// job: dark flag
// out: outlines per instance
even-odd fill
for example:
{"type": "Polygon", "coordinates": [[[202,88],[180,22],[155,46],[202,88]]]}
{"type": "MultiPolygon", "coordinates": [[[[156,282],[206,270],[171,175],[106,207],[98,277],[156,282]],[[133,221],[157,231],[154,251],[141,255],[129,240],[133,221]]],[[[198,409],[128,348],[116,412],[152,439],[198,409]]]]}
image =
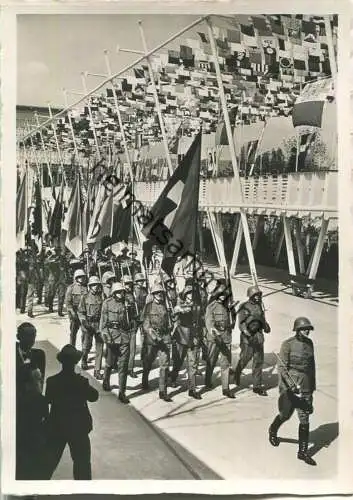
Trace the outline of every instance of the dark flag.
{"type": "Polygon", "coordinates": [[[201,131],[195,138],[189,150],[173,174],[152,208],[150,214],[153,220],[143,228],[143,234],[163,250],[164,254],[162,268],[171,276],[177,257],[187,253],[194,254],[196,249],[196,234],[198,207],[198,199],[200,176],[201,152],[201,131]]]}
{"type": "Polygon", "coordinates": [[[310,152],[312,146],[316,138],[316,133],[314,132],[315,133],[310,133],[302,134],[300,137],[298,156],[298,171],[305,170],[306,162],[306,160],[310,152]]]}
{"type": "Polygon", "coordinates": [[[132,218],[132,203],[126,203],[124,198],[126,193],[131,193],[131,186],[127,186],[124,190],[118,193],[113,199],[113,213],[112,224],[111,237],[108,239],[107,237],[102,243],[102,248],[104,248],[115,243],[124,241],[128,241],[130,235],[132,218]]]}
{"type": "Polygon", "coordinates": [[[33,214],[32,235],[41,238],[43,231],[42,208],[42,199],[41,186],[38,178],[35,184],[35,194],[34,192],[35,204],[33,214]]]}
{"type": "Polygon", "coordinates": [[[61,236],[62,222],[64,210],[63,199],[63,195],[64,187],[62,182],[59,193],[55,198],[55,192],[53,188],[53,196],[55,200],[55,204],[53,210],[50,220],[49,229],[49,233],[52,238],[60,238],[61,236]]]}

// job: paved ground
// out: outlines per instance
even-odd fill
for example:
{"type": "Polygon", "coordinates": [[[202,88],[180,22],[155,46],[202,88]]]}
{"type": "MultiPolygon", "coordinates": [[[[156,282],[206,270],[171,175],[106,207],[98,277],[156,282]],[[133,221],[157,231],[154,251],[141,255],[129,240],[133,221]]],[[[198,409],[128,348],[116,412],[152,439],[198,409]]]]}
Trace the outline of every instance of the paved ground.
{"type": "MultiPolygon", "coordinates": [[[[213,391],[204,393],[202,401],[189,400],[185,392],[186,377],[184,369],[180,378],[181,387],[172,390],[173,403],[166,403],[158,399],[158,368],[151,372],[152,385],[157,389],[145,395],[140,391],[141,376],[136,380],[128,378],[128,394],[131,399],[131,407],[122,409],[118,402],[114,406],[112,396],[104,396],[94,407],[96,424],[101,430],[95,441],[99,454],[98,461],[103,463],[107,436],[116,429],[116,446],[109,446],[109,459],[119,464],[120,452],[129,453],[132,471],[141,466],[141,459],[131,451],[135,447],[119,448],[120,439],[130,432],[134,425],[135,414],[133,408],[157,429],[161,430],[184,449],[190,452],[222,478],[229,479],[329,479],[335,476],[337,469],[338,434],[337,393],[337,297],[324,292],[315,292],[313,301],[292,296],[279,275],[270,280],[268,273],[258,273],[267,277],[260,279],[268,319],[273,331],[267,336],[265,347],[266,354],[265,381],[269,394],[267,398],[256,396],[247,386],[251,383],[250,366],[245,371],[241,388],[237,390],[232,386],[237,395],[235,400],[226,399],[221,395],[219,369],[215,369],[214,382],[218,385],[213,391]],[[283,440],[279,448],[270,447],[267,440],[267,429],[277,410],[277,373],[273,351],[278,352],[281,342],[290,335],[294,318],[301,315],[308,316],[316,327],[313,336],[317,360],[317,390],[314,401],[315,409],[311,424],[312,452],[319,466],[313,469],[296,459],[297,445],[297,420],[296,416],[282,427],[280,434],[283,440]],[[133,415],[122,432],[121,421],[114,416],[120,411],[129,412],[133,415]],[[114,415],[110,414],[110,408],[117,406],[114,415]]],[[[49,340],[56,348],[61,348],[69,339],[68,320],[59,318],[56,313],[49,315],[38,307],[38,314],[33,321],[38,330],[38,340],[49,340]]],[[[241,273],[233,283],[237,297],[243,299],[250,282],[247,273],[241,273]]],[[[236,329],[233,338],[233,365],[237,363],[239,334],[236,329]]],[[[100,478],[100,466],[95,465],[94,477],[100,478]]],[[[18,321],[28,319],[23,315],[18,315],[18,321]]],[[[197,380],[201,389],[203,384],[203,377],[197,380]]],[[[117,375],[113,375],[112,383],[117,384],[117,375]]],[[[169,470],[166,462],[161,467],[169,470]]],[[[120,474],[118,466],[115,473],[120,474]]],[[[131,478],[137,478],[136,473],[131,478]]]]}

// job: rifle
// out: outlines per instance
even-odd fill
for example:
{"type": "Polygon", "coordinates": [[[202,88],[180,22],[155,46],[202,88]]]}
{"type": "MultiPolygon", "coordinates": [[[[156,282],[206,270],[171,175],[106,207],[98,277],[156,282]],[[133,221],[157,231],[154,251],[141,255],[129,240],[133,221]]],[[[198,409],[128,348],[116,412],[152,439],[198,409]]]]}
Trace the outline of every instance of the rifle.
{"type": "Polygon", "coordinates": [[[173,310],[172,306],[170,302],[168,294],[163,279],[161,279],[161,284],[164,290],[165,295],[166,307],[168,315],[168,320],[170,329],[171,328],[173,328],[172,312],[173,310]]]}
{"type": "Polygon", "coordinates": [[[300,391],[300,387],[293,379],[288,371],[287,367],[283,361],[278,354],[273,351],[273,353],[276,357],[279,362],[284,369],[286,374],[288,377],[288,378],[296,389],[297,390],[299,391],[298,397],[302,397],[299,394],[301,394],[300,391]]]}
{"type": "Polygon", "coordinates": [[[228,266],[223,268],[226,285],[226,288],[229,288],[231,292],[231,302],[228,302],[228,306],[230,325],[231,323],[232,329],[235,325],[236,321],[236,316],[237,314],[235,310],[235,306],[240,302],[234,303],[233,293],[231,284],[231,280],[230,275],[229,268],[228,266]]]}

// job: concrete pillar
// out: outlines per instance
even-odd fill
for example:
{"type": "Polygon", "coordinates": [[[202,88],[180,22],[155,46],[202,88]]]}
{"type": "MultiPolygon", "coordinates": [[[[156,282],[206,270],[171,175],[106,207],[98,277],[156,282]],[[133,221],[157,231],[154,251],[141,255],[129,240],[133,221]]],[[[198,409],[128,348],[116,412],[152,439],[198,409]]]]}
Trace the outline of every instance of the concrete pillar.
{"type": "Polygon", "coordinates": [[[320,261],[325,240],[329,223],[329,219],[322,218],[322,224],[320,230],[319,236],[316,244],[311,263],[310,263],[308,275],[309,279],[316,279],[317,272],[320,261]]]}
{"type": "Polygon", "coordinates": [[[240,216],[239,218],[238,229],[235,242],[234,248],[231,265],[230,268],[230,276],[233,277],[235,276],[238,261],[241,244],[243,233],[243,227],[240,220],[240,216]]]}
{"type": "Polygon", "coordinates": [[[290,224],[290,219],[284,215],[283,216],[284,234],[286,245],[288,263],[289,271],[290,274],[295,276],[296,274],[295,257],[294,259],[293,244],[291,235],[290,224]]]}
{"type": "Polygon", "coordinates": [[[296,243],[296,247],[298,255],[299,266],[299,270],[300,274],[304,274],[305,272],[304,250],[303,245],[301,239],[301,222],[300,220],[296,218],[294,222],[295,239],[296,243]]]}
{"type": "Polygon", "coordinates": [[[216,251],[217,257],[218,262],[221,268],[227,267],[226,259],[224,249],[223,234],[223,230],[221,220],[214,212],[207,210],[207,214],[210,226],[212,236],[216,251]]]}

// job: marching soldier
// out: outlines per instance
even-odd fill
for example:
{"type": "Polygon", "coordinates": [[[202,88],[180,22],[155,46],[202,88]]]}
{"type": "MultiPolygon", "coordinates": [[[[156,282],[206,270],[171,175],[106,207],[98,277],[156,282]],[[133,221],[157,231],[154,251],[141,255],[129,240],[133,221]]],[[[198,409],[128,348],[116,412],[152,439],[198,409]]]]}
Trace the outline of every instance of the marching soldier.
{"type": "Polygon", "coordinates": [[[96,350],[94,376],[97,380],[102,380],[101,371],[103,352],[103,340],[99,329],[101,312],[103,300],[101,283],[97,276],[90,276],[88,283],[88,293],[82,296],[78,309],[78,314],[81,325],[82,335],[83,352],[81,366],[83,370],[88,370],[88,358],[92,345],[94,336],[96,350]]]}
{"type": "MultiPolygon", "coordinates": [[[[134,288],[134,296],[136,311],[136,325],[134,331],[131,336],[130,349],[129,365],[128,370],[131,377],[136,378],[136,374],[134,372],[134,367],[136,352],[136,339],[137,331],[140,327],[142,323],[142,314],[145,306],[148,293],[145,284],[145,278],[142,273],[138,273],[135,275],[134,288]]],[[[142,346],[141,353],[141,358],[143,358],[144,346],[142,346]]]]}
{"type": "Polygon", "coordinates": [[[153,298],[152,302],[147,303],[143,314],[143,326],[142,326],[144,338],[145,352],[143,358],[143,370],[142,387],[145,391],[149,389],[148,377],[154,361],[158,355],[160,369],[159,378],[159,398],[167,402],[173,401],[167,394],[167,379],[170,356],[170,350],[171,338],[169,325],[168,312],[165,303],[165,292],[162,284],[155,284],[151,291],[153,298]]]}
{"type": "MultiPolygon", "coordinates": [[[[207,358],[207,345],[206,334],[205,317],[208,300],[208,296],[206,288],[206,283],[205,279],[201,276],[199,276],[196,281],[196,300],[200,311],[197,318],[198,338],[198,346],[195,353],[196,359],[196,364],[199,368],[200,362],[200,355],[202,352],[202,358],[205,362],[207,358]]],[[[192,285],[193,280],[191,279],[190,281],[186,280],[186,284],[192,285]]],[[[201,371],[197,368],[196,375],[201,375],[201,371]]]]}
{"type": "Polygon", "coordinates": [[[231,353],[232,331],[233,325],[231,324],[228,305],[226,299],[226,292],[225,288],[218,288],[211,298],[206,310],[205,321],[207,332],[207,356],[205,382],[206,389],[212,389],[212,374],[220,355],[221,376],[222,384],[222,391],[223,395],[229,398],[235,398],[229,389],[229,378],[231,362],[231,353]]]}
{"type": "Polygon", "coordinates": [[[176,379],[186,357],[187,359],[189,391],[189,396],[197,399],[201,399],[201,395],[196,390],[196,372],[197,368],[196,355],[198,341],[195,329],[196,318],[200,313],[200,307],[193,305],[193,290],[192,286],[186,286],[184,290],[180,293],[180,298],[174,310],[177,320],[173,338],[175,345],[173,360],[173,368],[170,377],[171,385],[176,388],[176,379]],[[197,307],[196,311],[193,309],[197,307]]]}
{"type": "Polygon", "coordinates": [[[32,318],[34,317],[33,313],[33,309],[34,295],[37,285],[39,277],[38,272],[38,266],[35,252],[33,248],[28,250],[26,262],[27,266],[27,287],[25,284],[23,291],[24,295],[21,309],[21,313],[26,304],[26,298],[27,300],[28,316],[32,318]]]}
{"type": "Polygon", "coordinates": [[[66,306],[69,315],[70,323],[70,344],[75,347],[76,343],[77,333],[80,327],[80,321],[78,315],[78,309],[81,299],[82,295],[87,294],[86,281],[86,272],[82,269],[77,269],[74,274],[74,281],[67,289],[65,298],[66,306]]]}
{"type": "Polygon", "coordinates": [[[103,382],[103,388],[106,392],[111,390],[110,381],[111,371],[118,361],[119,381],[119,400],[125,404],[129,403],[129,399],[125,396],[126,389],[129,354],[131,323],[125,304],[125,291],[124,286],[120,283],[113,283],[111,291],[111,296],[104,301],[102,307],[100,326],[100,331],[102,334],[103,339],[107,346],[107,356],[103,382]]]}
{"type": "Polygon", "coordinates": [[[44,275],[45,256],[46,250],[46,246],[43,242],[42,247],[42,248],[37,258],[38,264],[38,271],[37,292],[37,304],[40,305],[42,304],[44,285],[45,278],[44,275]]]}
{"type": "Polygon", "coordinates": [[[309,337],[310,333],[314,328],[308,318],[300,317],[294,321],[293,331],[295,331],[295,335],[284,341],[281,346],[280,353],[278,357],[279,387],[279,397],[278,406],[279,412],[272,423],[269,429],[269,440],[272,446],[279,446],[280,440],[277,436],[278,430],[283,423],[290,419],[296,408],[299,419],[299,427],[298,431],[299,443],[299,447],[297,458],[305,462],[306,464],[315,466],[317,464],[308,453],[309,429],[309,417],[313,412],[313,394],[316,389],[316,378],[315,359],[313,342],[309,337]]]}
{"type": "Polygon", "coordinates": [[[241,331],[240,341],[241,353],[235,372],[235,383],[240,386],[240,379],[242,370],[246,367],[249,361],[253,358],[253,367],[252,371],[253,381],[253,392],[261,396],[267,396],[267,392],[262,385],[262,374],[264,358],[264,336],[263,332],[268,333],[271,331],[270,327],[265,318],[262,303],[262,293],[257,286],[250,286],[247,291],[248,299],[238,310],[240,333],[241,331]]]}
{"type": "Polygon", "coordinates": [[[103,290],[104,299],[110,297],[112,284],[116,281],[116,277],[114,273],[111,271],[107,271],[103,274],[102,278],[103,290]]]}
{"type": "Polygon", "coordinates": [[[68,283],[67,263],[65,257],[62,255],[60,246],[56,250],[56,254],[48,262],[47,270],[48,274],[47,279],[47,284],[46,301],[49,308],[49,312],[53,313],[53,304],[55,295],[58,294],[58,315],[63,317],[63,309],[65,297],[65,294],[68,283]]]}
{"type": "Polygon", "coordinates": [[[133,372],[134,365],[134,361],[136,353],[136,344],[137,322],[137,318],[138,314],[137,307],[133,291],[133,279],[129,276],[124,276],[125,300],[125,305],[127,309],[128,315],[132,322],[132,326],[130,342],[130,351],[128,369],[128,374],[133,378],[137,378],[137,375],[133,372]]]}
{"type": "Polygon", "coordinates": [[[168,276],[164,281],[165,289],[167,296],[167,298],[172,308],[174,308],[177,304],[178,296],[176,288],[175,278],[174,277],[170,277],[168,276]]]}
{"type": "Polygon", "coordinates": [[[118,255],[116,260],[118,269],[117,270],[118,274],[118,278],[119,280],[125,276],[125,275],[129,275],[129,268],[130,260],[128,256],[128,247],[123,247],[119,255],[118,255]]]}

